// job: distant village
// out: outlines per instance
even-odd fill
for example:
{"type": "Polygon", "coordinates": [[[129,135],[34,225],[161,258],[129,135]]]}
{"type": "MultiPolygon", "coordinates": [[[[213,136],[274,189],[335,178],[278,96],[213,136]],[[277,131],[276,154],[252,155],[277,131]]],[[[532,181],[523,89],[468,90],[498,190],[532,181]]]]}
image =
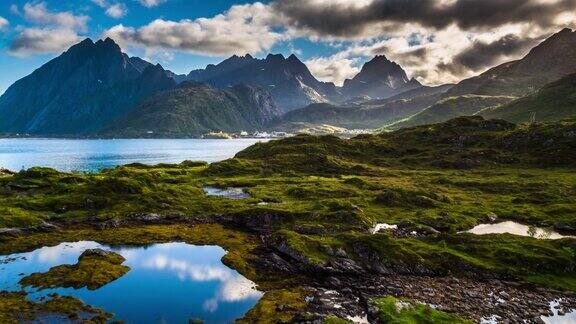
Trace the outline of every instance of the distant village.
{"type": "Polygon", "coordinates": [[[342,137],[351,137],[356,136],[362,134],[368,134],[372,133],[372,130],[364,129],[356,129],[352,130],[342,129],[339,131],[334,133],[320,132],[305,132],[293,133],[281,131],[258,131],[252,132],[242,131],[238,133],[216,132],[211,132],[203,135],[202,138],[205,139],[238,139],[245,138],[268,139],[278,139],[296,136],[296,135],[300,134],[321,135],[332,135],[342,137]]]}

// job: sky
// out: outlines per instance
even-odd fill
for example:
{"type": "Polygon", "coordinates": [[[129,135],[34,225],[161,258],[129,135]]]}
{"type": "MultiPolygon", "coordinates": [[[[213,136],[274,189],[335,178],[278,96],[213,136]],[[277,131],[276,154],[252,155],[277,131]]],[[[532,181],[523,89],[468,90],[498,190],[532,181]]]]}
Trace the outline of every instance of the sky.
{"type": "Polygon", "coordinates": [[[216,63],[232,55],[250,54],[261,58],[270,53],[295,54],[306,63],[317,78],[339,84],[358,73],[362,65],[376,55],[385,55],[402,66],[409,75],[428,85],[453,83],[485,71],[495,65],[519,58],[544,39],[565,27],[573,28],[576,21],[576,0],[269,0],[263,1],[230,0],[0,0],[0,93],[4,92],[11,84],[60,54],[72,45],[88,37],[95,39],[112,37],[128,55],[139,56],[180,74],[216,63]]]}

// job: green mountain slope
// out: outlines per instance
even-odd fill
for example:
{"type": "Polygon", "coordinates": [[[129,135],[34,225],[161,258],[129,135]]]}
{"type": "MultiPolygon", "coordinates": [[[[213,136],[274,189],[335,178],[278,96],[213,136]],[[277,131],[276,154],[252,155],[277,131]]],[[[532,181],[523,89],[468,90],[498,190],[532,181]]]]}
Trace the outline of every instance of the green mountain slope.
{"type": "Polygon", "coordinates": [[[488,118],[498,118],[507,120],[513,122],[529,122],[533,119],[539,122],[555,121],[567,118],[576,117],[576,74],[572,74],[548,85],[536,92],[528,96],[521,98],[510,103],[497,108],[484,110],[480,114],[488,118]]]}
{"type": "Polygon", "coordinates": [[[197,137],[209,132],[218,131],[235,132],[245,130],[257,130],[280,113],[270,94],[256,87],[246,86],[235,86],[226,90],[219,90],[205,84],[189,82],[185,82],[173,90],[163,92],[146,101],[134,109],[126,116],[118,121],[110,128],[103,133],[107,136],[120,137],[197,137]]]}
{"type": "Polygon", "coordinates": [[[514,97],[502,96],[463,95],[463,96],[451,97],[443,99],[428,108],[406,120],[385,126],[388,129],[397,129],[444,122],[457,117],[464,116],[471,116],[488,107],[492,107],[507,103],[514,99],[514,97]]]}
{"type": "Polygon", "coordinates": [[[448,97],[470,94],[500,96],[504,95],[521,97],[527,95],[549,83],[576,72],[576,31],[566,28],[550,37],[531,50],[526,56],[519,60],[506,63],[493,68],[479,75],[462,81],[447,92],[448,97]]]}
{"type": "Polygon", "coordinates": [[[289,125],[295,123],[306,123],[320,125],[328,125],[352,129],[367,129],[380,127],[384,124],[394,122],[415,114],[436,102],[442,93],[433,93],[419,96],[413,98],[399,99],[391,101],[369,101],[360,104],[345,106],[337,106],[329,104],[315,104],[288,113],[277,119],[273,124],[274,128],[283,129],[289,125]]]}

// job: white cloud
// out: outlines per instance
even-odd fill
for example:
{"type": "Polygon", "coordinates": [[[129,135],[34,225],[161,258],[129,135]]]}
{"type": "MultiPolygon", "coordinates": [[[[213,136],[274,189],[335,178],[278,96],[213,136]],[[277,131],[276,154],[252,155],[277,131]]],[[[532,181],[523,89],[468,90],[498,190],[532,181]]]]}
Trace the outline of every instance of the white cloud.
{"type": "Polygon", "coordinates": [[[336,55],[329,57],[317,57],[307,60],[305,63],[315,77],[322,81],[333,82],[337,85],[341,86],[345,80],[353,77],[361,70],[358,66],[359,58],[345,57],[341,55],[336,55]]]}
{"type": "Polygon", "coordinates": [[[73,30],[62,28],[26,28],[21,31],[12,42],[9,49],[9,54],[14,56],[23,57],[36,54],[59,53],[80,41],[80,36],[73,30]]]}
{"type": "Polygon", "coordinates": [[[93,0],[91,1],[101,8],[105,9],[105,14],[109,16],[110,17],[117,19],[122,18],[127,15],[128,10],[125,4],[123,3],[116,3],[112,4],[106,0],[93,0]]]}
{"type": "Polygon", "coordinates": [[[3,17],[1,15],[0,18],[0,30],[4,29],[9,26],[9,21],[3,17]]]}
{"type": "Polygon", "coordinates": [[[21,14],[17,5],[16,4],[12,4],[10,7],[10,12],[13,14],[18,16],[21,15],[21,14]]]}
{"type": "Polygon", "coordinates": [[[30,255],[29,259],[32,258],[36,259],[41,262],[52,265],[55,264],[61,264],[69,260],[73,260],[77,259],[79,255],[87,249],[102,248],[102,246],[96,242],[84,241],[78,241],[80,242],[66,243],[62,243],[56,246],[48,247],[44,247],[37,250],[28,254],[30,255]]]}
{"type": "Polygon", "coordinates": [[[70,12],[54,12],[49,10],[45,2],[35,3],[37,4],[26,3],[23,8],[24,12],[23,15],[26,20],[35,24],[49,26],[56,26],[62,28],[66,28],[74,30],[84,31],[86,30],[89,17],[84,15],[75,15],[70,12]]]}
{"type": "Polygon", "coordinates": [[[229,280],[225,281],[220,290],[219,295],[222,300],[228,302],[234,302],[243,301],[249,299],[256,299],[261,297],[262,293],[256,290],[254,283],[246,278],[241,276],[235,276],[229,280]]]}
{"type": "Polygon", "coordinates": [[[9,54],[15,56],[27,56],[35,54],[59,53],[65,50],[79,41],[81,37],[78,33],[87,31],[87,24],[90,18],[84,15],[77,15],[68,11],[59,12],[49,10],[47,6],[46,2],[25,3],[22,11],[16,6],[11,6],[11,11],[16,14],[20,15],[34,26],[28,27],[17,27],[18,33],[12,41],[8,51],[9,54]]]}
{"type": "Polygon", "coordinates": [[[157,6],[162,3],[166,1],[167,0],[139,0],[140,3],[144,6],[150,8],[157,6]]]}
{"type": "Polygon", "coordinates": [[[118,19],[124,17],[127,13],[127,9],[125,5],[120,3],[118,3],[108,7],[105,12],[107,16],[118,19]]]}
{"type": "Polygon", "coordinates": [[[102,8],[106,8],[108,5],[106,0],[93,0],[91,1],[97,5],[102,8]]]}
{"type": "Polygon", "coordinates": [[[272,30],[274,15],[269,11],[269,7],[260,3],[233,6],[228,11],[211,18],[201,18],[194,20],[171,21],[160,19],[155,20],[148,24],[139,28],[128,27],[123,25],[114,26],[105,32],[105,36],[113,38],[123,46],[133,46],[156,49],[175,50],[210,55],[225,55],[255,53],[268,50],[277,42],[282,39],[283,35],[272,30]]]}

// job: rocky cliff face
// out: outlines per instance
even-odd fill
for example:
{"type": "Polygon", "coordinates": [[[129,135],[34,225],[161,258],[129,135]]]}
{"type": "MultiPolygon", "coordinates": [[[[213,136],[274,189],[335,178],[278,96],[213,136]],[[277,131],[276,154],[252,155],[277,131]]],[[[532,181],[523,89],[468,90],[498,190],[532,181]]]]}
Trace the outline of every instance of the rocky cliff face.
{"type": "Polygon", "coordinates": [[[128,111],[137,103],[154,93],[174,87],[175,83],[161,66],[154,66],[140,59],[130,58],[122,52],[119,46],[110,39],[95,41],[86,39],[11,86],[0,99],[0,132],[11,133],[24,133],[48,135],[87,134],[97,131],[128,111]]]}
{"type": "Polygon", "coordinates": [[[249,55],[242,57],[234,56],[217,65],[209,65],[206,69],[193,71],[187,76],[191,80],[205,82],[221,89],[240,84],[244,84],[262,87],[268,90],[273,96],[278,105],[285,111],[290,111],[307,105],[311,103],[326,102],[341,99],[341,96],[334,84],[321,82],[312,75],[306,66],[294,54],[287,58],[281,55],[274,55],[270,54],[264,59],[256,59],[249,55]]]}

